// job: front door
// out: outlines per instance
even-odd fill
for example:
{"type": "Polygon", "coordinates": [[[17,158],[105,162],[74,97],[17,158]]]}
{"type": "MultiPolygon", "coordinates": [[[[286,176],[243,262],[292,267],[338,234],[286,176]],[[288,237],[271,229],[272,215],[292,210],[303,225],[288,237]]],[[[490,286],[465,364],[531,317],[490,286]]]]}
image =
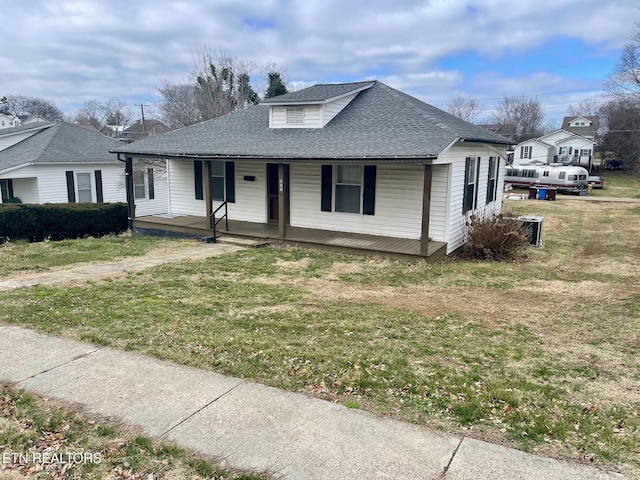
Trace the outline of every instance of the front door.
{"type": "MultiPolygon", "coordinates": [[[[279,224],[279,189],[278,164],[268,163],[267,166],[267,209],[268,223],[279,224]]],[[[284,180],[283,184],[285,200],[286,222],[288,225],[289,221],[289,199],[290,195],[289,174],[289,164],[283,164],[284,180]]]]}

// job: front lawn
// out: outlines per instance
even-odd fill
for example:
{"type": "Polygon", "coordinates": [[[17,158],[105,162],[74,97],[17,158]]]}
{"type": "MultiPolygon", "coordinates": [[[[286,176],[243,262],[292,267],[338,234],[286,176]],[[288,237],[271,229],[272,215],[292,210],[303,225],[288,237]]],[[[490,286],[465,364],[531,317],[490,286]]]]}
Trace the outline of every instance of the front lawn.
{"type": "Polygon", "coordinates": [[[97,280],[82,286],[32,287],[0,295],[0,322],[14,323],[58,335],[69,336],[257,381],[418,423],[546,454],[589,462],[635,475],[640,474],[640,248],[640,205],[583,202],[566,196],[556,202],[508,201],[504,208],[518,214],[543,215],[543,248],[530,250],[527,263],[495,263],[449,260],[432,266],[276,247],[245,251],[201,261],[160,266],[117,279],[97,280]]]}

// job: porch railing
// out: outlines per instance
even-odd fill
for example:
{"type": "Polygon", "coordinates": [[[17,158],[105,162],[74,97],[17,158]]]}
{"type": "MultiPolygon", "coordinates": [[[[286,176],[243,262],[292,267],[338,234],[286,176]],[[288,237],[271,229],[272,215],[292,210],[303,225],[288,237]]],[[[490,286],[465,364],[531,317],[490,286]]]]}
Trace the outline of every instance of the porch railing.
{"type": "Polygon", "coordinates": [[[212,212],[211,217],[212,215],[213,237],[213,243],[216,243],[217,239],[217,225],[221,220],[225,219],[225,228],[228,232],[229,229],[228,220],[227,203],[225,200],[216,210],[212,212]],[[220,218],[216,219],[216,214],[224,207],[224,214],[220,218]]]}

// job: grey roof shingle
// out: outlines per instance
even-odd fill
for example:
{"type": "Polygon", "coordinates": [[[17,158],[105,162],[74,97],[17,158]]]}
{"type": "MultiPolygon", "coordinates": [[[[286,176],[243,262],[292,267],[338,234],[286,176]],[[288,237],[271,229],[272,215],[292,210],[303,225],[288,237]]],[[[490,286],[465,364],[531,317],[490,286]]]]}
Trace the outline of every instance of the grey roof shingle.
{"type": "Polygon", "coordinates": [[[306,103],[314,103],[321,102],[350,93],[369,86],[373,85],[374,81],[366,82],[344,83],[336,84],[319,84],[297,91],[269,98],[259,103],[266,104],[306,103]]]}
{"type": "Polygon", "coordinates": [[[476,125],[471,124],[375,80],[370,88],[362,91],[335,117],[323,128],[269,129],[269,106],[259,105],[171,132],[143,139],[115,149],[113,151],[132,155],[233,157],[299,159],[433,158],[444,151],[451,143],[459,139],[505,145],[512,143],[507,139],[476,125]]]}
{"type": "Polygon", "coordinates": [[[111,163],[119,161],[109,151],[120,145],[120,142],[104,135],[88,131],[80,127],[64,123],[55,123],[48,126],[30,137],[0,152],[0,172],[6,169],[26,164],[79,163],[111,163]]]}
{"type": "Polygon", "coordinates": [[[35,123],[30,123],[14,127],[0,129],[0,136],[9,135],[25,131],[37,129],[44,129],[54,124],[54,122],[46,122],[48,123],[40,122],[33,122],[35,123]]]}

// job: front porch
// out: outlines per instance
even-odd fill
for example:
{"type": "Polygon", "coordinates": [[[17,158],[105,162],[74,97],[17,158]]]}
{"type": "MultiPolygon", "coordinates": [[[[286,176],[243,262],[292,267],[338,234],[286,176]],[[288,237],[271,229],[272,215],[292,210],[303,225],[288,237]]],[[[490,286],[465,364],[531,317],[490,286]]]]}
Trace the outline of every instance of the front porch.
{"type": "MultiPolygon", "coordinates": [[[[427,256],[421,255],[421,241],[417,240],[304,228],[286,226],[286,238],[280,238],[279,225],[229,220],[229,230],[225,229],[224,221],[219,223],[218,237],[239,237],[263,240],[275,243],[297,245],[361,255],[378,255],[392,258],[407,259],[424,259],[429,262],[435,262],[442,259],[446,254],[447,243],[428,241],[427,256]]],[[[181,216],[154,215],[136,218],[133,222],[134,231],[163,232],[202,237],[212,236],[212,231],[207,228],[207,218],[187,215],[181,216]]]]}

